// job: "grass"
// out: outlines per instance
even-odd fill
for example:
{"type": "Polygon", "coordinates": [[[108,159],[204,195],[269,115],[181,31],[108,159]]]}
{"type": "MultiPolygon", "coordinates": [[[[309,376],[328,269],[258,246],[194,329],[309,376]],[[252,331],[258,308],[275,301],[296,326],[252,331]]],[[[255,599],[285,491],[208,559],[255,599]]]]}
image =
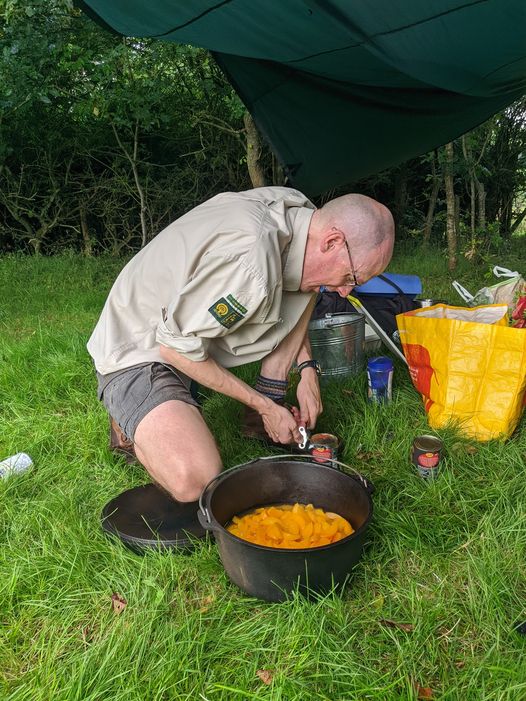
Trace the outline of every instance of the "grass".
{"type": "MultiPolygon", "coordinates": [[[[95,378],[84,345],[121,262],[64,256],[51,259],[0,258],[0,403],[0,457],[26,450],[36,462],[33,471],[0,482],[0,699],[12,701],[230,701],[234,699],[301,701],[405,700],[427,698],[473,701],[526,699],[526,640],[512,630],[514,621],[526,617],[524,456],[526,437],[522,426],[509,441],[476,445],[449,430],[440,432],[446,447],[445,467],[439,480],[428,486],[416,475],[408,457],[413,436],[428,430],[424,411],[402,365],[396,364],[394,402],[385,408],[367,405],[364,376],[324,389],[325,412],[318,427],[345,437],[344,459],[375,482],[375,512],[367,548],[344,595],[329,594],[310,603],[295,594],[284,604],[268,604],[245,596],[227,579],[214,544],[205,544],[189,555],[135,554],[108,539],[101,531],[99,517],[104,503],[123,490],[149,481],[143,471],[108,453],[106,414],[95,398],[95,378]],[[128,602],[120,615],[111,610],[113,592],[128,602]],[[256,673],[268,670],[272,683],[265,684],[256,673]]],[[[225,397],[206,393],[204,412],[219,443],[227,467],[266,453],[259,444],[241,439],[237,429],[240,407],[225,397]]],[[[456,300],[441,254],[431,251],[425,257],[425,294],[456,300]]],[[[488,267],[462,262],[457,276],[469,289],[483,287],[488,267]]],[[[419,251],[400,254],[390,268],[398,272],[420,272],[423,258],[419,251]]],[[[524,270],[526,258],[518,249],[510,259],[494,262],[524,270]]],[[[249,381],[254,375],[254,366],[239,371],[249,381]]]]}

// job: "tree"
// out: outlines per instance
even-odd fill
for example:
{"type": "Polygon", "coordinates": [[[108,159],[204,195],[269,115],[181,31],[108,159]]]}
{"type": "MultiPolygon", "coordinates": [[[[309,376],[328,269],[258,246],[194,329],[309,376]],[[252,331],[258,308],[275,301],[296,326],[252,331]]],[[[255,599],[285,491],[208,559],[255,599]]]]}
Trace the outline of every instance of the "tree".
{"type": "Polygon", "coordinates": [[[437,155],[434,151],[428,156],[431,164],[431,173],[430,178],[431,184],[431,188],[423,233],[423,242],[426,247],[430,242],[437,201],[441,185],[441,178],[437,166],[437,155]]]}
{"type": "Polygon", "coordinates": [[[457,225],[456,206],[454,184],[454,169],[455,165],[454,144],[451,142],[445,145],[446,162],[444,178],[445,182],[447,213],[447,231],[448,253],[448,266],[449,270],[455,270],[457,263],[457,225]]]}
{"type": "Polygon", "coordinates": [[[499,222],[500,233],[505,238],[509,238],[514,230],[514,220],[522,215],[514,211],[514,204],[517,200],[518,193],[526,189],[526,172],[524,156],[526,149],[526,96],[496,116],[494,133],[488,148],[488,159],[492,176],[490,185],[487,189],[487,215],[490,220],[499,222]]]}

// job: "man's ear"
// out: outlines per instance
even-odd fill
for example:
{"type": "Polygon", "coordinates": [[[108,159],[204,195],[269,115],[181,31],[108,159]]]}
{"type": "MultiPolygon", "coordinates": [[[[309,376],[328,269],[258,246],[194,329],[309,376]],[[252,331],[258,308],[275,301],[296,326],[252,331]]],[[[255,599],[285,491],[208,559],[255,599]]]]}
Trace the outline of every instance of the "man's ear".
{"type": "Polygon", "coordinates": [[[338,228],[332,227],[322,238],[320,248],[321,252],[326,252],[340,245],[343,245],[345,240],[344,234],[338,228]]]}

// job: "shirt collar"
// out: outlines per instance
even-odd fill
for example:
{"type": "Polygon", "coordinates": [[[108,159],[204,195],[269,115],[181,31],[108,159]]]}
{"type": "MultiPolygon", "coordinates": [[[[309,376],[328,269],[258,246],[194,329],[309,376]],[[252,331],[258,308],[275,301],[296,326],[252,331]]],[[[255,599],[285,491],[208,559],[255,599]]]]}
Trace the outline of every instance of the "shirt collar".
{"type": "Polygon", "coordinates": [[[315,210],[307,207],[298,207],[289,209],[287,216],[292,234],[292,238],[287,253],[285,264],[283,270],[283,289],[286,291],[297,291],[300,289],[308,232],[311,219],[315,210]]]}

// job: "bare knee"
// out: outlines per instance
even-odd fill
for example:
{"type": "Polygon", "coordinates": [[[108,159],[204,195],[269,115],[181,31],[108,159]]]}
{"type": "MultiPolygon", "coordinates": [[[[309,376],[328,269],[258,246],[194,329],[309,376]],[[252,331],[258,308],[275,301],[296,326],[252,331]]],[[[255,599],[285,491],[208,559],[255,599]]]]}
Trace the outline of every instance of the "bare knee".
{"type": "Polygon", "coordinates": [[[187,458],[182,465],[179,458],[170,465],[164,465],[158,469],[152,463],[146,468],[154,480],[170,493],[179,502],[191,502],[196,501],[209,481],[221,471],[222,465],[218,455],[215,461],[208,460],[205,464],[196,459],[187,458]]]}
{"type": "Polygon", "coordinates": [[[222,468],[219,452],[214,439],[197,408],[177,400],[161,403],[149,412],[138,425],[134,435],[136,455],[154,480],[180,502],[189,502],[197,500],[204,487],[222,468]]]}
{"type": "Polygon", "coordinates": [[[220,470],[219,468],[212,473],[206,476],[202,474],[192,474],[185,472],[176,476],[170,488],[170,492],[175,499],[181,502],[192,502],[198,500],[203,490],[210,480],[218,474],[220,470]]]}

